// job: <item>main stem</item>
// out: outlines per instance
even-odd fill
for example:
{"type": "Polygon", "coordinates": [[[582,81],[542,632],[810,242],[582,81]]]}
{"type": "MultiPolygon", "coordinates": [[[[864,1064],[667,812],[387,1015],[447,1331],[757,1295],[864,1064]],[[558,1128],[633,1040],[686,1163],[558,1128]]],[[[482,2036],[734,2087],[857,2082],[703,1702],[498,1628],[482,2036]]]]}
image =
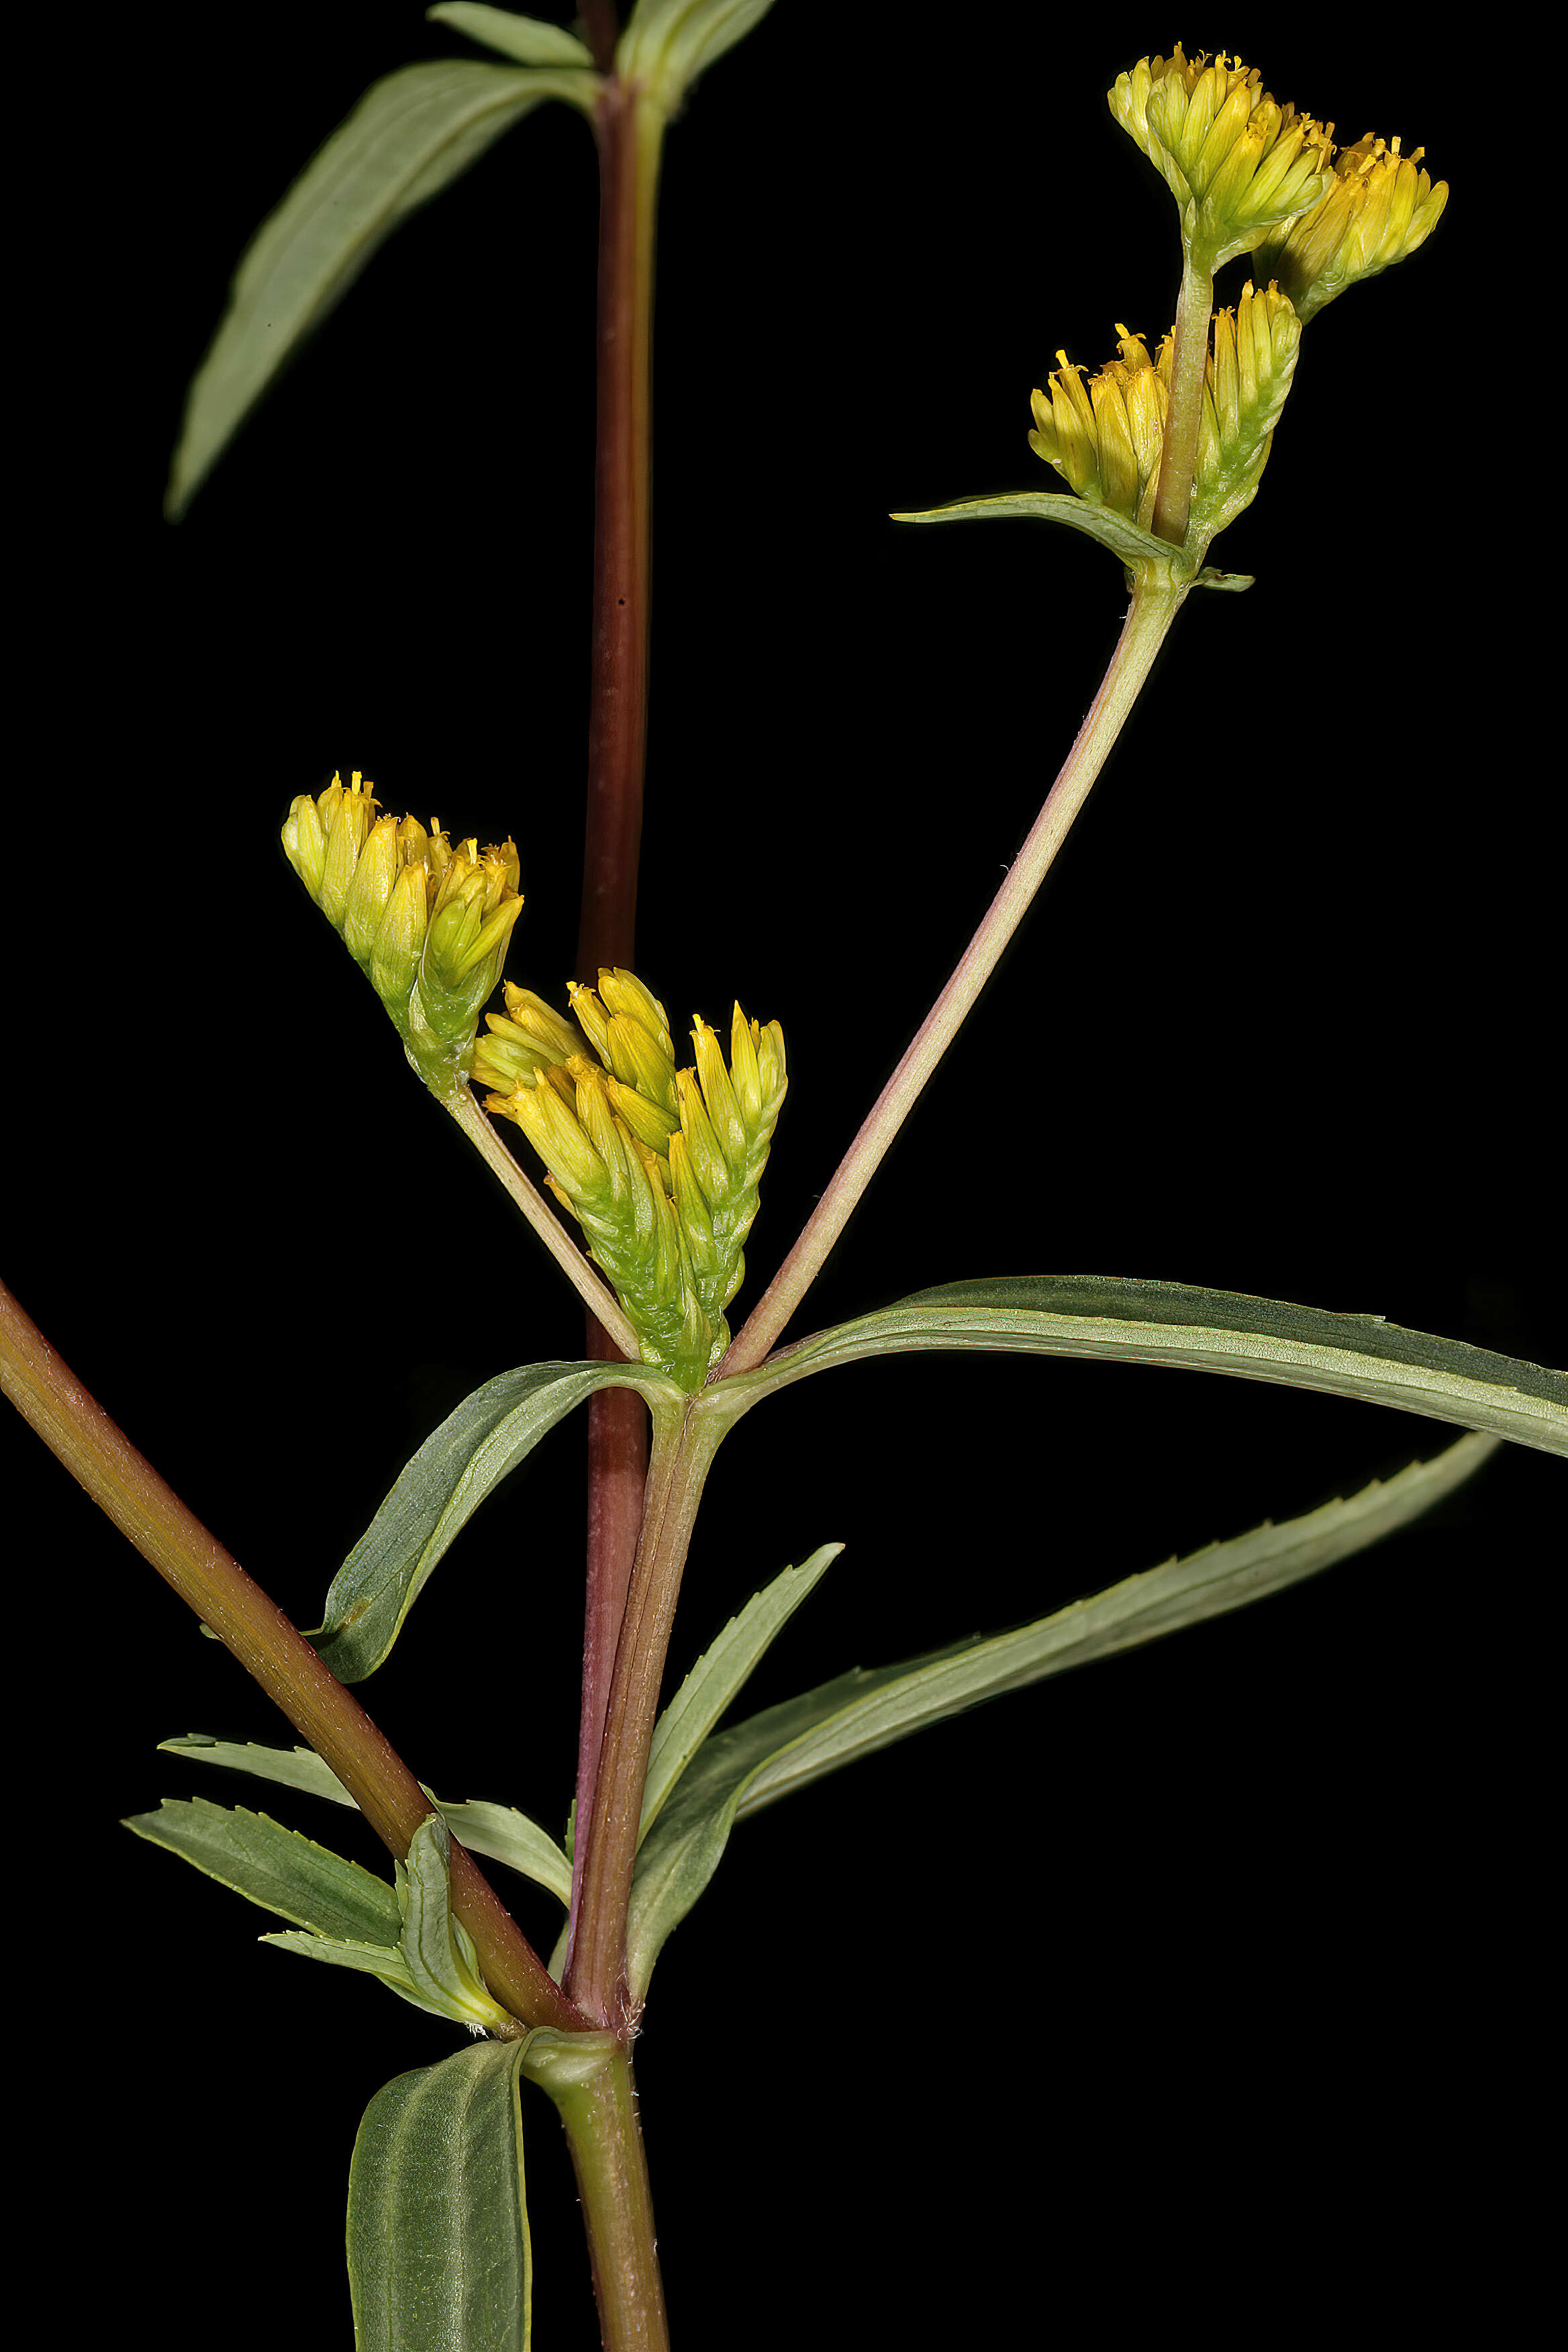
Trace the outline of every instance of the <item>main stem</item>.
{"type": "MultiPolygon", "coordinates": [[[[5,1287],[0,1284],[0,1386],[89,1495],[245,1666],[342,1783],[390,1852],[400,1861],[433,1806],[416,1776],[297,1629],[167,1486],[74,1375],[5,1287]]],[[[583,2022],[458,1841],[449,1846],[453,1911],[472,1937],[489,1989],[524,2023],[566,2029],[583,2022]]]]}
{"type": "Polygon", "coordinates": [[[949,980],[855,1138],[799,1238],[719,1366],[716,1377],[753,1370],[773,1348],[838,1238],[874,1172],[977,999],[1031,902],[1085,802],[1187,591],[1149,576],[1136,586],[1120,639],[1090,709],[1022,848],[949,980]]]}
{"type": "Polygon", "coordinates": [[[626,1921],[650,1748],[681,1576],[707,1472],[731,1417],[696,1403],[675,1416],[664,1412],[656,1420],[644,1517],[608,1696],[599,1793],[586,1839],[577,1937],[565,1987],[577,2006],[597,2023],[622,2034],[637,2022],[625,1979],[626,1921]]]}
{"type": "MultiPolygon", "coordinates": [[[[597,417],[589,765],[578,977],[591,985],[602,967],[632,966],[647,739],[649,621],[650,372],[655,226],[663,116],[636,90],[612,80],[595,118],[602,172],[597,300],[597,417]]],[[[575,1940],[588,1830],[595,1803],[609,1687],[643,1512],[647,1461],[647,1423],[641,1402],[629,1391],[606,1389],[590,1400],[584,1632],[571,1934],[575,1940]]],[[[600,1318],[588,1326],[588,1353],[598,1361],[636,1355],[636,1341],[600,1318]]]]}
{"type": "Polygon", "coordinates": [[[1159,482],[1151,525],[1153,534],[1178,547],[1185,541],[1198,450],[1204,389],[1207,368],[1213,295],[1213,269],[1201,258],[1196,261],[1184,244],[1184,267],[1174,328],[1170,389],[1159,482]]]}

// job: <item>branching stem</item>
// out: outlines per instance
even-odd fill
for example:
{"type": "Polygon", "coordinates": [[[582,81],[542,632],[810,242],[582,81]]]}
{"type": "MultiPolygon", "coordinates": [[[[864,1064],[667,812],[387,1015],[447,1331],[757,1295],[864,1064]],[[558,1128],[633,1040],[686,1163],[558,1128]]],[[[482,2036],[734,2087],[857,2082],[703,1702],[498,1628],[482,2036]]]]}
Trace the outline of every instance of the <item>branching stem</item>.
{"type": "Polygon", "coordinates": [[[1154,535],[1180,547],[1185,540],[1198,449],[1213,301],[1213,270],[1184,247],[1184,267],[1174,328],[1171,381],[1159,482],[1151,526],[1154,535]]]}
{"type": "Polygon", "coordinates": [[[791,1252],[722,1359],[715,1378],[753,1370],[773,1347],[836,1243],[879,1163],[984,986],[1084,803],[1187,591],[1150,577],[1136,586],[1121,636],[1093,703],[1034,825],[957,966],[856,1136],[791,1252]]]}
{"type": "MultiPolygon", "coordinates": [[[[0,1284],[0,1386],[84,1489],[236,1656],[342,1781],[390,1852],[400,1860],[432,1806],[416,1778],[290,1622],[178,1498],[71,1372],[5,1286],[0,1284]]],[[[452,1909],[472,1937],[489,1990],[524,2023],[566,2029],[583,2022],[463,1847],[453,1837],[450,1849],[452,1909]]]]}

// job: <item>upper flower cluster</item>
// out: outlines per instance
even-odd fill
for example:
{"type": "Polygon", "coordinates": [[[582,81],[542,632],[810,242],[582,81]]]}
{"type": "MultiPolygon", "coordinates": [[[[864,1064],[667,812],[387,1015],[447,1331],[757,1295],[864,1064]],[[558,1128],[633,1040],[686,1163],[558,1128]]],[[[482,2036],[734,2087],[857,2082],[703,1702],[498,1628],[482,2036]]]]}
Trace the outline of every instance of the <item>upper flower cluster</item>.
{"type": "Polygon", "coordinates": [[[438,1086],[457,1083],[474,1042],[479,1012],[497,983],[512,925],[521,911],[519,857],[512,841],[481,850],[472,837],[455,845],[434,822],[428,830],[412,816],[378,815],[374,788],[355,771],[345,787],[338,774],[320,795],[298,795],[281,831],[284,851],[311,896],[372,981],[421,1075],[438,1086]]]}
{"type": "Polygon", "coordinates": [[[1322,173],[1332,154],[1331,125],[1326,127],[1262,90],[1258,72],[1222,54],[1211,60],[1203,51],[1189,62],[1178,43],[1170,58],[1147,58],[1119,77],[1108,98],[1113,115],[1165,177],[1181,208],[1184,234],[1196,261],[1212,270],[1227,259],[1253,251],[1268,231],[1320,201],[1322,173]]]}
{"type": "Polygon", "coordinates": [[[598,988],[573,986],[570,996],[575,1028],[535,994],[507,984],[504,1014],[490,1014],[474,1055],[474,1078],[493,1088],[486,1108],[521,1126],[545,1164],[549,1188],[576,1218],[641,1340],[645,1357],[695,1390],[729,1343],[723,1312],[743,1278],[742,1244],[757,1212],[759,1182],[787,1085],[783,1034],[776,1022],[763,1026],[733,1007],[728,1068],[718,1036],[700,1017],[692,1024],[693,1066],[678,1068],[666,1010],[633,972],[601,971],[598,988]]]}
{"type": "Polygon", "coordinates": [[[1184,237],[1194,264],[1211,270],[1241,253],[1258,256],[1258,277],[1275,278],[1303,324],[1347,286],[1389,267],[1422,245],[1444,210],[1448,188],[1417,169],[1423,149],[1403,157],[1399,142],[1368,135],[1336,155],[1331,123],[1321,123],[1262,91],[1258,72],[1226,56],[1186,58],[1178,43],[1169,58],[1147,58],[1120,76],[1108,96],[1112,114],[1168,181],[1181,210],[1184,237]]]}

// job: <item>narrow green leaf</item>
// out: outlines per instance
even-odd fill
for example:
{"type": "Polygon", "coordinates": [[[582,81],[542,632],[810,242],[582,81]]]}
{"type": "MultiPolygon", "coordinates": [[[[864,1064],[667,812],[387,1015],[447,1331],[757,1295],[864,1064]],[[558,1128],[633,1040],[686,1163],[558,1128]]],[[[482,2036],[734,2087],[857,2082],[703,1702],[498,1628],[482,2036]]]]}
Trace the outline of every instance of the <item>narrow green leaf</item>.
{"type": "Polygon", "coordinates": [[[427,2006],[458,2022],[492,2031],[512,2023],[508,2012],[490,1997],[481,1977],[471,1937],[451,1913],[449,1893],[449,1832],[439,1815],[430,1815],[416,1829],[398,1878],[398,1896],[404,1911],[400,1948],[415,1990],[427,2006]]]}
{"type": "MultiPolygon", "coordinates": [[[[572,1867],[570,1858],[544,1829],[520,1811],[484,1801],[445,1802],[427,1791],[451,1830],[469,1851],[503,1864],[547,1888],[565,1905],[570,1901],[572,1867]]],[[[275,1749],[254,1744],[229,1743],[195,1734],[160,1742],[160,1751],[181,1755],[202,1763],[247,1771],[255,1776],[352,1807],[353,1799],[328,1766],[309,1748],[275,1749]]]]}
{"type": "Polygon", "coordinates": [[[329,1589],[323,1623],[309,1636],[337,1678],[349,1684],[370,1675],[387,1656],[413,1601],[456,1535],[485,1497],[556,1423],[599,1388],[617,1385],[632,1388],[649,1401],[680,1398],[665,1376],[624,1364],[551,1363],[523,1367],[488,1381],[456,1408],[409,1462],[329,1589]]]}
{"type": "Polygon", "coordinates": [[[593,53],[571,33],[561,26],[470,0],[443,0],[426,10],[426,20],[448,26],[480,44],[523,65],[593,68],[593,53]]]}
{"type": "Polygon", "coordinates": [[[1497,1440],[1471,1434],[1435,1459],[1279,1527],[1270,1525],[1131,1579],[1024,1628],[992,1639],[973,1638],[914,1661],[874,1670],[853,1669],[825,1685],[710,1737],[699,1751],[639,1853],[628,1917],[628,1980],[635,1996],[643,1996],[662,1944],[714,1874],[733,1822],[841,1766],[973,1705],[1245,1605],[1360,1550],[1419,1515],[1468,1477],[1494,1451],[1497,1440]]]}
{"type": "Polygon", "coordinates": [[[265,1934],[258,1941],[314,1960],[371,1976],[398,1996],[424,2012],[452,2020],[450,2005],[426,1998],[416,1984],[402,1949],[325,1937],[308,1931],[289,1930],[265,1934]]]}
{"type": "Polygon", "coordinates": [[[402,1931],[401,1914],[394,1888],[364,1869],[261,1815],[196,1801],[165,1801],[157,1811],[129,1818],[124,1824],[136,1834],[181,1855],[207,1874],[261,1906],[321,1935],[373,1946],[396,1947],[402,1931]]]}
{"type": "Polygon", "coordinates": [[[824,1368],[875,1355],[919,1349],[972,1349],[1104,1358],[1224,1373],[1342,1394],[1452,1423],[1549,1451],[1568,1454],[1568,1375],[1439,1337],[1404,1330],[1374,1316],[1336,1313],[1205,1288],[1113,1277],[1061,1276],[1003,1277],[933,1288],[788,1347],[730,1384],[738,1405],[824,1368]]]}
{"type": "Polygon", "coordinates": [[[405,68],[375,83],[315,157],[250,244],[233,279],[228,308],[193,384],[165,503],[171,519],[180,515],[247,412],[293,349],[322,319],[396,223],[471,165],[494,140],[547,98],[561,98],[590,110],[600,85],[595,77],[578,68],[517,69],[465,59],[405,68]]]}
{"type": "Polygon", "coordinates": [[[654,1732],[643,1800],[638,1841],[646,1837],[681,1774],[716,1721],[731,1704],[766,1649],[844,1546],[832,1543],[818,1549],[801,1567],[789,1567],[745,1604],[698,1661],[659,1717],[654,1732]]]}
{"type": "Polygon", "coordinates": [[[753,28],[769,11],[773,0],[639,0],[624,30],[616,52],[616,69],[623,79],[638,79],[655,88],[666,108],[671,107],[701,72],[753,28]]]}
{"type": "Polygon", "coordinates": [[[531,2257],[526,2208],[519,2083],[523,2042],[477,2043],[432,2066],[400,2075],[375,2095],[362,2122],[350,2168],[347,2240],[357,2352],[527,2352],[531,2331],[531,2257]]]}
{"type": "Polygon", "coordinates": [[[893,513],[891,520],[927,523],[963,520],[1017,517],[1057,522],[1091,537],[1112,551],[1134,572],[1151,568],[1163,576],[1184,577],[1185,571],[1179,550],[1105,507],[1093,505],[1069,491],[1003,494],[959,500],[931,509],[893,513]]]}

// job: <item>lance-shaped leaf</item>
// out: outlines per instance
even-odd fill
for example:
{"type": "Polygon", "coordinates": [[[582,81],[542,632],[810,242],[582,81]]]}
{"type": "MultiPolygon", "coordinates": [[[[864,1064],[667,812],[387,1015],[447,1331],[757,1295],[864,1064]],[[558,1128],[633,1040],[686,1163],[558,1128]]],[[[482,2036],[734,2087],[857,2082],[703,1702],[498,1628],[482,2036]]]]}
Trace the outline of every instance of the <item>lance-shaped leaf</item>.
{"type": "Polygon", "coordinates": [[[699,74],[752,29],[769,11],[773,0],[638,0],[616,47],[616,69],[621,78],[647,83],[668,112],[671,110],[699,74]]]}
{"type": "Polygon", "coordinates": [[[178,1854],[207,1874],[266,1909],[319,1935],[378,1947],[397,1947],[402,1932],[402,1916],[394,1887],[361,1867],[260,1814],[196,1801],[165,1801],[157,1811],[129,1818],[124,1824],[137,1835],[178,1854]]]}
{"type": "Polygon", "coordinates": [[[644,1790],[638,1840],[645,1838],[685,1769],[720,1717],[728,1709],[768,1646],[844,1547],[839,1543],[821,1547],[802,1566],[787,1568],[762,1591],[752,1598],[694,1665],[655,1726],[644,1790]]]}
{"type": "Polygon", "coordinates": [[[725,1384],[737,1406],[820,1369],[876,1355],[918,1349],[971,1349],[1100,1358],[1217,1372],[1337,1393],[1446,1421],[1552,1452],[1568,1454],[1568,1375],[1440,1337],[1405,1330],[1374,1316],[1337,1313],[1184,1285],[1086,1276],[1000,1277],[933,1288],[784,1349],[759,1369],[725,1384]]]}
{"type": "Polygon", "coordinates": [[[1208,568],[1196,572],[1183,551],[1108,507],[1088,503],[1071,491],[1012,493],[963,499],[925,510],[895,512],[890,520],[921,523],[1017,517],[1059,523],[1097,540],[1122,561],[1130,584],[1151,576],[1173,587],[1198,586],[1237,591],[1254,584],[1249,575],[1226,574],[1208,568]]]}
{"type": "MultiPolygon", "coordinates": [[[[449,1827],[469,1851],[501,1863],[550,1890],[564,1906],[570,1899],[572,1867],[569,1856],[541,1825],[520,1811],[484,1801],[443,1801],[426,1790],[449,1827]]],[[[237,1769],[351,1807],[354,1801],[329,1766],[309,1748],[276,1749],[252,1743],[231,1743],[194,1733],[160,1743],[160,1750],[220,1768],[237,1769]]]]}
{"type": "Polygon", "coordinates": [[[471,0],[444,0],[426,12],[427,20],[447,26],[522,65],[593,68],[593,54],[576,37],[562,26],[471,0]]]}
{"type": "Polygon", "coordinates": [[[510,2025],[510,2014],[492,2000],[485,1987],[471,1937],[451,1911],[449,1890],[449,1832],[439,1814],[430,1815],[418,1826],[398,1874],[397,1895],[403,1912],[400,1948],[416,1992],[426,2006],[459,2023],[492,2030],[510,2025]]]}
{"type": "Polygon", "coordinates": [[[388,1654],[416,1597],[457,1533],[496,1485],[556,1423],[600,1387],[617,1385],[633,1388],[651,1404],[685,1402],[679,1391],[663,1376],[624,1364],[552,1363],[523,1367],[493,1379],[470,1394],[427,1439],[405,1467],[329,1589],[323,1623],[309,1636],[337,1678],[348,1684],[368,1675],[388,1654]]]}
{"type": "Polygon", "coordinates": [[[407,68],[375,83],[315,157],[247,249],[233,281],[227,310],[193,384],[166,499],[166,512],[177,518],[283,360],[322,319],[396,223],[477,161],[493,141],[543,100],[555,97],[590,110],[601,84],[581,67],[508,68],[463,59],[407,68]]]}
{"type": "Polygon", "coordinates": [[[1120,1652],[1258,1600],[1366,1547],[1422,1513],[1468,1477],[1494,1449],[1497,1441],[1471,1434],[1435,1459],[1278,1527],[1270,1525],[1130,1579],[1019,1630],[989,1639],[975,1638],[916,1660],[875,1670],[858,1669],[710,1738],[692,1761],[639,1852],[628,1916],[627,1975],[634,1996],[642,1998],[662,1944],[708,1885],[735,1822],[850,1761],[988,1698],[1120,1652]]]}
{"type": "Polygon", "coordinates": [[[356,2344],[377,2352],[526,2352],[530,2341],[531,2261],[526,2204],[519,2084],[523,2042],[476,2043],[433,2066],[401,2074],[377,2094],[362,2121],[350,2168],[347,2242],[356,2344]]]}

